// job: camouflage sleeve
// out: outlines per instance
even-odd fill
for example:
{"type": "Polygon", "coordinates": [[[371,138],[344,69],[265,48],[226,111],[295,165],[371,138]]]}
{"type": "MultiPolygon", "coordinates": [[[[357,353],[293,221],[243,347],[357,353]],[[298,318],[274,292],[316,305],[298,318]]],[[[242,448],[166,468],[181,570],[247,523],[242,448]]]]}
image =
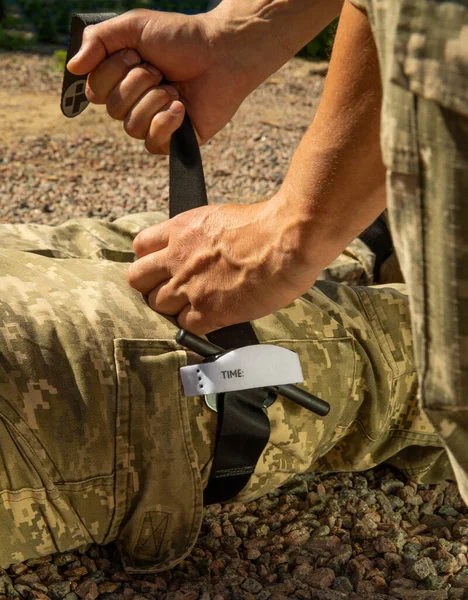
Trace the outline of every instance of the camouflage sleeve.
{"type": "Polygon", "coordinates": [[[367,0],[347,0],[357,8],[364,11],[367,9],[367,0]]]}

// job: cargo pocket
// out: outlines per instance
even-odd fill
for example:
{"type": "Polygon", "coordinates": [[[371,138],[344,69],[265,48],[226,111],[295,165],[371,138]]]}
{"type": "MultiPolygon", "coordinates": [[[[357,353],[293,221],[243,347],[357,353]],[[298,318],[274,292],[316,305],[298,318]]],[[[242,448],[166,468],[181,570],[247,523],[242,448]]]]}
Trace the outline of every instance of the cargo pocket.
{"type": "Polygon", "coordinates": [[[201,479],[191,435],[187,402],[193,400],[182,395],[179,368],[186,364],[186,353],[177,349],[177,345],[172,341],[116,339],[114,344],[118,391],[117,405],[116,458],[116,512],[110,538],[115,537],[127,572],[134,573],[155,572],[170,568],[185,557],[195,544],[201,525],[203,502],[201,479]]]}

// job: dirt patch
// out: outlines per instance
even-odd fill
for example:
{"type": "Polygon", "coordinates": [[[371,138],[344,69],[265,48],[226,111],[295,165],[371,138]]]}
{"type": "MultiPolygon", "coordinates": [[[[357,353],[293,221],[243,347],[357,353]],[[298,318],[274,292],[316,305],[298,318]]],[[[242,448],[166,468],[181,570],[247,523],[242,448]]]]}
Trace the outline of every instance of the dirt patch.
{"type": "Polygon", "coordinates": [[[26,136],[56,135],[61,134],[72,135],[93,133],[100,135],[110,132],[114,135],[118,135],[120,127],[118,123],[110,120],[104,108],[99,106],[91,106],[84,112],[80,119],[68,119],[62,115],[59,100],[55,94],[26,92],[16,93],[0,91],[0,120],[3,124],[2,131],[3,144],[11,144],[26,136]]]}
{"type": "MultiPolygon", "coordinates": [[[[103,216],[113,219],[125,213],[167,208],[168,190],[167,158],[147,154],[143,142],[127,137],[121,124],[109,118],[103,106],[92,105],[77,119],[66,119],[60,109],[62,75],[56,71],[54,59],[44,55],[0,54],[0,69],[4,75],[0,92],[0,118],[3,125],[0,165],[0,221],[59,223],[71,217],[86,216],[103,216]]],[[[314,115],[323,85],[326,64],[312,64],[299,60],[293,60],[272,77],[249,97],[228,126],[203,148],[203,153],[209,198],[214,202],[254,202],[267,199],[276,191],[287,169],[293,151],[314,115]]]]}

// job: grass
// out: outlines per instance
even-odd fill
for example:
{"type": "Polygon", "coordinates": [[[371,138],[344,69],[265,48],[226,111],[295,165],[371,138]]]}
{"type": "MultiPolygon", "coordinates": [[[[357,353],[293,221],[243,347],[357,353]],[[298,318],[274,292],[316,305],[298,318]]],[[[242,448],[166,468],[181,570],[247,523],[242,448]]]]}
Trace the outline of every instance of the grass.
{"type": "Polygon", "coordinates": [[[30,49],[34,42],[34,36],[26,32],[23,32],[12,29],[7,29],[0,25],[0,50],[13,51],[26,51],[30,49]]]}

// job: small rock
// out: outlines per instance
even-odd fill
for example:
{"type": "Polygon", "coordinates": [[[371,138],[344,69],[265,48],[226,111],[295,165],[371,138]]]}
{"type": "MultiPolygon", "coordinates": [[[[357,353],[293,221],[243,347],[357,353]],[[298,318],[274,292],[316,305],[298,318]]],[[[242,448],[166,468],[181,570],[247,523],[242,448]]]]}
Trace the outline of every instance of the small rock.
{"type": "Polygon", "coordinates": [[[49,555],[45,556],[34,558],[29,559],[25,562],[26,566],[32,569],[34,569],[52,561],[52,555],[49,555]]]}
{"type": "Polygon", "coordinates": [[[94,573],[99,569],[97,569],[95,561],[91,558],[85,555],[84,554],[81,558],[82,565],[87,568],[88,572],[93,573],[94,573]]]}
{"type": "Polygon", "coordinates": [[[418,560],[407,569],[406,573],[408,577],[417,581],[422,581],[430,575],[437,575],[434,565],[432,561],[429,557],[423,557],[418,560]]]}
{"type": "Polygon", "coordinates": [[[260,583],[256,580],[252,578],[249,577],[244,580],[240,587],[245,591],[252,594],[256,594],[260,592],[263,588],[262,584],[260,583]]]}
{"type": "Polygon", "coordinates": [[[468,519],[461,519],[455,523],[453,527],[453,533],[456,538],[460,538],[463,537],[468,536],[468,519]]]}
{"type": "Polygon", "coordinates": [[[335,579],[335,572],[331,569],[326,567],[320,568],[315,568],[306,563],[295,568],[293,572],[293,576],[309,586],[313,588],[322,589],[329,588],[333,583],[335,579]]]}
{"type": "Polygon", "coordinates": [[[46,586],[39,582],[40,583],[32,583],[31,585],[31,589],[42,593],[47,594],[48,593],[48,589],[46,586]]]}
{"type": "Polygon", "coordinates": [[[88,574],[86,567],[82,566],[75,568],[64,571],[63,575],[66,579],[70,580],[77,580],[88,574]]]}
{"type": "Polygon", "coordinates": [[[20,576],[28,571],[28,567],[23,563],[19,563],[15,565],[11,565],[9,571],[10,569],[11,574],[15,576],[16,577],[20,576]]]}
{"type": "Polygon", "coordinates": [[[351,544],[343,543],[335,550],[334,555],[328,562],[328,566],[332,567],[332,568],[345,566],[349,560],[352,556],[353,552],[351,544]]]}
{"type": "Polygon", "coordinates": [[[307,502],[309,507],[311,508],[321,503],[322,501],[321,497],[315,492],[309,492],[307,495],[307,502]]]}
{"type": "Polygon", "coordinates": [[[443,506],[438,509],[437,513],[440,515],[445,516],[450,516],[455,517],[459,516],[459,512],[453,508],[448,506],[443,506]]]}
{"type": "Polygon", "coordinates": [[[453,587],[448,590],[448,600],[463,600],[465,592],[464,588],[453,587]]]}
{"type": "Polygon", "coordinates": [[[49,596],[41,592],[34,590],[32,590],[30,596],[30,600],[51,600],[49,596]]]}
{"type": "Polygon", "coordinates": [[[71,592],[71,581],[60,581],[52,584],[48,587],[48,594],[52,600],[62,600],[67,594],[71,592]]]}
{"type": "Polygon", "coordinates": [[[466,555],[468,552],[468,546],[458,541],[454,542],[452,548],[451,552],[455,555],[464,554],[466,555]]]}
{"type": "Polygon", "coordinates": [[[400,489],[404,487],[404,483],[399,480],[394,479],[390,479],[381,483],[380,487],[383,492],[387,494],[393,494],[399,490],[400,489]]]}
{"type": "Polygon", "coordinates": [[[22,585],[17,583],[14,587],[16,591],[20,596],[22,598],[27,599],[30,597],[31,589],[29,586],[22,585]]]}
{"type": "Polygon", "coordinates": [[[389,553],[396,553],[396,547],[394,543],[388,538],[383,536],[378,537],[373,543],[374,548],[377,552],[382,554],[389,553]]]}
{"type": "Polygon", "coordinates": [[[48,586],[53,583],[62,580],[62,576],[58,572],[58,566],[50,562],[42,564],[39,568],[36,569],[36,573],[40,579],[42,583],[48,586]]]}
{"type": "Polygon", "coordinates": [[[442,589],[446,584],[445,579],[442,577],[437,575],[429,574],[424,581],[424,583],[427,589],[432,590],[442,589]]]}
{"type": "Polygon", "coordinates": [[[210,524],[210,532],[215,538],[219,538],[222,537],[223,533],[221,526],[218,521],[215,521],[210,524]]]}
{"type": "Polygon", "coordinates": [[[261,551],[255,548],[248,548],[246,554],[246,558],[249,560],[255,560],[261,556],[261,551]]]}
{"type": "Polygon", "coordinates": [[[392,515],[393,515],[393,508],[387,496],[381,491],[377,491],[376,494],[376,498],[385,514],[392,515]]]}
{"type": "Polygon", "coordinates": [[[393,579],[390,583],[390,587],[391,589],[396,588],[401,588],[412,589],[417,587],[417,582],[413,580],[402,577],[401,578],[397,578],[393,579]]]}
{"type": "Polygon", "coordinates": [[[437,515],[434,514],[430,515],[424,515],[421,519],[421,523],[427,526],[429,530],[442,529],[440,528],[446,527],[447,523],[443,518],[437,515]]]}
{"type": "Polygon", "coordinates": [[[409,590],[404,588],[400,589],[396,588],[392,590],[392,598],[396,598],[399,600],[448,600],[448,593],[446,589],[440,590],[433,590],[431,591],[427,590],[413,589],[409,590]]]}
{"type": "Polygon", "coordinates": [[[326,525],[323,525],[314,530],[314,531],[311,536],[312,538],[327,537],[330,533],[330,527],[326,525]]]}
{"type": "Polygon", "coordinates": [[[67,565],[72,562],[77,558],[75,554],[68,552],[66,553],[62,553],[55,555],[54,560],[54,564],[60,567],[67,565]]]}
{"type": "Polygon", "coordinates": [[[336,577],[333,583],[333,589],[347,594],[351,593],[354,589],[352,584],[348,578],[344,576],[338,576],[340,577],[336,577]]]}
{"type": "Polygon", "coordinates": [[[99,595],[98,586],[95,582],[84,581],[76,588],[75,593],[83,600],[96,600],[99,595]]]}
{"type": "Polygon", "coordinates": [[[453,582],[452,582],[455,587],[461,587],[465,589],[468,589],[468,568],[465,567],[460,570],[453,578],[453,582]]]}
{"type": "Polygon", "coordinates": [[[403,554],[406,558],[416,561],[417,561],[422,550],[423,549],[421,545],[413,542],[409,542],[404,545],[402,552],[403,554]]]}
{"type": "Polygon", "coordinates": [[[387,565],[391,570],[395,570],[401,565],[402,561],[402,557],[398,554],[394,552],[390,552],[392,553],[385,553],[384,555],[384,559],[387,564],[387,565]]]}
{"type": "MultiPolygon", "coordinates": [[[[132,582],[132,588],[136,591],[143,594],[154,595],[158,595],[158,592],[167,590],[167,585],[163,588],[160,581],[151,582],[142,580],[137,580],[132,582]]],[[[113,582],[114,585],[122,585],[118,582],[113,582]]],[[[106,585],[105,581],[100,585],[106,585]]],[[[112,582],[107,582],[108,583],[112,583],[112,582]]]]}
{"type": "Polygon", "coordinates": [[[10,597],[14,597],[17,595],[14,588],[11,580],[9,576],[7,575],[4,575],[0,576],[0,593],[1,595],[5,595],[10,597]]]}

